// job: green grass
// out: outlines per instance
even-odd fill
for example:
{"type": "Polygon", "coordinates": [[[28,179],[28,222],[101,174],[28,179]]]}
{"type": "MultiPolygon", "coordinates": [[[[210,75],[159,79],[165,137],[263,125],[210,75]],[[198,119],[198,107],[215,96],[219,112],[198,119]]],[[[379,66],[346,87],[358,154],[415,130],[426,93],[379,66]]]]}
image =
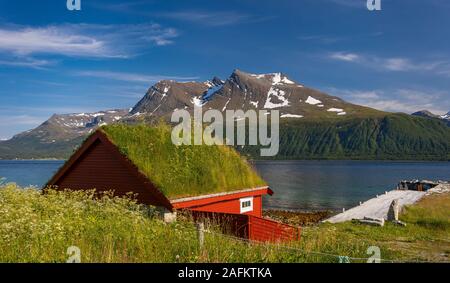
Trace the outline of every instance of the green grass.
{"type": "MultiPolygon", "coordinates": [[[[325,224],[304,228],[301,241],[283,245],[248,243],[225,236],[218,232],[217,227],[209,227],[210,233],[205,233],[205,243],[203,249],[199,248],[197,235],[194,225],[185,218],[171,224],[165,224],[156,215],[153,209],[135,203],[132,199],[114,197],[106,195],[99,199],[94,199],[93,192],[65,192],[49,191],[44,195],[35,189],[22,189],[13,184],[7,184],[0,188],[0,262],[64,262],[68,259],[67,248],[74,245],[80,248],[82,262],[338,262],[338,255],[359,258],[368,258],[367,248],[373,245],[380,246],[382,259],[406,261],[440,261],[447,260],[450,253],[449,209],[450,195],[428,198],[416,205],[409,207],[400,218],[408,223],[406,227],[400,227],[388,224],[384,227],[373,227],[353,223],[325,224]]],[[[351,262],[366,262],[355,259],[351,262]]]]}
{"type": "Polygon", "coordinates": [[[105,126],[101,129],[120,150],[126,156],[169,198],[178,198],[250,188],[261,186],[266,184],[253,169],[246,160],[241,157],[235,150],[227,146],[214,146],[202,145],[190,146],[186,145],[178,146],[174,145],[171,140],[171,128],[163,123],[153,127],[142,125],[129,126],[121,124],[105,126]]]}

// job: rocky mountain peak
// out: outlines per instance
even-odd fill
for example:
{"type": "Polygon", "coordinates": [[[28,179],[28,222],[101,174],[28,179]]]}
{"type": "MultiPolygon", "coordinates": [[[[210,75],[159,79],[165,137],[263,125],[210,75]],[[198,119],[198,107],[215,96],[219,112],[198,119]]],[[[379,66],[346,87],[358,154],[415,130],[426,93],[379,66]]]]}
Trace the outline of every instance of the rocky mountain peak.
{"type": "Polygon", "coordinates": [[[446,113],[448,114],[441,115],[437,115],[427,110],[422,110],[412,113],[411,115],[415,116],[419,116],[421,117],[438,119],[443,120],[449,127],[450,125],[450,112],[446,113]]]}
{"type": "Polygon", "coordinates": [[[224,81],[219,78],[216,76],[215,75],[211,81],[215,86],[222,85],[224,84],[224,81]]]}
{"type": "Polygon", "coordinates": [[[438,118],[438,115],[436,115],[431,112],[427,110],[422,110],[418,111],[411,114],[415,116],[427,117],[438,118]]]}

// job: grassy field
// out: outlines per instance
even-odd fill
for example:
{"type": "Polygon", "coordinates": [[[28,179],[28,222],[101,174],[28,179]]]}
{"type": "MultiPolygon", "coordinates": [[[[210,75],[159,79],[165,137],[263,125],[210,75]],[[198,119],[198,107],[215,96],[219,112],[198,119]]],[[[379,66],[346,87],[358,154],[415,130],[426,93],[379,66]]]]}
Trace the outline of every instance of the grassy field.
{"type": "MultiPolygon", "coordinates": [[[[64,262],[68,259],[67,250],[70,246],[80,247],[82,262],[339,262],[338,255],[359,258],[368,258],[367,247],[375,245],[380,247],[382,259],[406,261],[447,261],[450,253],[450,195],[432,196],[425,199],[415,206],[407,208],[401,219],[408,223],[407,227],[399,227],[389,224],[384,227],[374,227],[351,223],[335,224],[325,224],[304,227],[301,241],[282,245],[249,243],[222,235],[213,227],[209,228],[211,232],[205,234],[205,246],[200,250],[195,226],[190,222],[183,220],[170,224],[165,224],[158,218],[153,210],[137,204],[132,199],[116,198],[106,195],[99,199],[93,199],[93,192],[60,192],[50,191],[45,195],[34,189],[22,189],[13,184],[8,184],[0,188],[0,262],[64,262]]],[[[351,262],[365,262],[365,259],[350,259],[351,262]]]]}

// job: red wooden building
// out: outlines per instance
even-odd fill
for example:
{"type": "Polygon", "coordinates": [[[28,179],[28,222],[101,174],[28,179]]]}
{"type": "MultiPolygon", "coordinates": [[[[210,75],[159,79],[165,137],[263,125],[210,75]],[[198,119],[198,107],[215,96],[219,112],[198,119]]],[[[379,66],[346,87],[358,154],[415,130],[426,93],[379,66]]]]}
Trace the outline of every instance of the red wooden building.
{"type": "Polygon", "coordinates": [[[82,190],[95,189],[97,191],[114,191],[115,195],[124,195],[130,192],[137,194],[137,200],[141,203],[162,208],[166,211],[166,215],[175,215],[171,212],[184,209],[190,210],[199,215],[210,217],[231,219],[233,228],[236,235],[254,240],[269,241],[298,239],[300,229],[262,218],[262,196],[274,194],[268,186],[250,187],[211,193],[207,190],[187,197],[171,197],[164,193],[139,166],[121,150],[111,137],[101,129],[92,134],[59,170],[45,186],[59,189],[82,190]]]}

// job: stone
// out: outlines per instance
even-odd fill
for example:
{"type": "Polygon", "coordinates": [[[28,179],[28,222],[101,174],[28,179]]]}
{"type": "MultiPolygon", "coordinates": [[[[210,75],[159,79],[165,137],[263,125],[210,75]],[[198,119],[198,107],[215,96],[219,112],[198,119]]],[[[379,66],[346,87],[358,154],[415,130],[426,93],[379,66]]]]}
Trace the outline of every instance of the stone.
{"type": "Polygon", "coordinates": [[[398,221],[399,219],[399,204],[398,199],[396,199],[392,201],[388,211],[387,218],[388,221],[398,221]]]}
{"type": "Polygon", "coordinates": [[[177,214],[176,211],[171,212],[171,211],[165,208],[161,207],[160,207],[157,209],[158,213],[162,219],[165,223],[170,223],[175,222],[177,218],[177,214]]]}

